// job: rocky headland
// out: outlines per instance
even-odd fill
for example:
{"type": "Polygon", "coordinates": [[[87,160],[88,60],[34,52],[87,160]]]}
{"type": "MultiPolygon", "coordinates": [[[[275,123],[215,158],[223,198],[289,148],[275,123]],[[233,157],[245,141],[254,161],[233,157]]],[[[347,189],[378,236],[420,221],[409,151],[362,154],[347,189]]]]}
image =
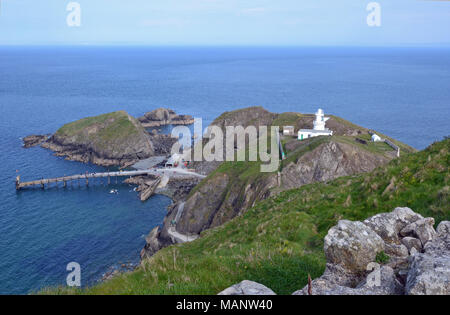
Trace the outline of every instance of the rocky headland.
{"type": "Polygon", "coordinates": [[[103,166],[128,166],[140,160],[154,155],[154,149],[152,143],[148,134],[138,121],[124,111],[120,111],[93,117],[89,117],[67,124],[62,127],[45,142],[41,146],[54,151],[56,156],[63,156],[70,160],[78,161],[86,163],[91,163],[103,166]]]}
{"type": "MultiPolygon", "coordinates": [[[[395,153],[383,143],[375,144],[367,140],[365,145],[356,140],[361,138],[370,139],[369,130],[332,115],[328,123],[335,133],[334,137],[320,137],[299,141],[295,138],[289,137],[282,138],[287,157],[282,162],[278,173],[260,173],[259,162],[226,162],[208,161],[193,162],[192,166],[197,172],[210,175],[195,186],[186,197],[170,206],[162,228],[152,232],[146,247],[152,249],[143,256],[151,256],[158,249],[174,243],[169,231],[174,228],[180,233],[187,235],[199,235],[202,231],[219,226],[244,213],[257,202],[266,199],[283,191],[316,182],[326,182],[339,177],[368,172],[387,163],[395,157],[395,153]]],[[[225,126],[277,126],[292,125],[296,128],[304,128],[312,124],[313,116],[296,113],[273,114],[261,107],[250,107],[222,114],[212,124],[225,131],[225,126]]],[[[396,141],[405,153],[414,152],[414,149],[396,141]]]]}

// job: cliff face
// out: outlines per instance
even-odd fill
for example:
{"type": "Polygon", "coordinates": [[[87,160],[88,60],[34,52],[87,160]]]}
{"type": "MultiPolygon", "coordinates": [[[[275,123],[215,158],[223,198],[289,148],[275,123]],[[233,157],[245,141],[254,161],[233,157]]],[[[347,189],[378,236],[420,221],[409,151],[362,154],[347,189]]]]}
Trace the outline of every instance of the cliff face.
{"type": "Polygon", "coordinates": [[[296,188],[309,183],[318,182],[325,182],[338,177],[351,175],[371,171],[375,168],[388,162],[390,158],[381,154],[375,154],[358,147],[345,143],[341,143],[335,140],[326,141],[313,150],[307,152],[295,161],[291,162],[284,167],[281,172],[281,181],[283,188],[288,189],[296,188]]]}
{"type": "Polygon", "coordinates": [[[183,212],[178,218],[176,226],[177,231],[183,234],[198,234],[207,229],[219,226],[244,212],[253,205],[256,201],[265,199],[270,196],[270,189],[277,186],[277,176],[272,174],[268,176],[262,177],[256,181],[240,181],[235,178],[234,174],[218,173],[199,185],[187,199],[172,206],[167,216],[167,222],[172,222],[177,216],[179,209],[180,203],[183,203],[183,212]]]}
{"type": "Polygon", "coordinates": [[[105,166],[120,165],[122,166],[131,164],[141,159],[151,157],[154,153],[153,146],[147,133],[140,123],[124,111],[120,111],[79,120],[65,125],[46,141],[41,146],[50,149],[58,156],[65,156],[67,159],[105,166]]]}

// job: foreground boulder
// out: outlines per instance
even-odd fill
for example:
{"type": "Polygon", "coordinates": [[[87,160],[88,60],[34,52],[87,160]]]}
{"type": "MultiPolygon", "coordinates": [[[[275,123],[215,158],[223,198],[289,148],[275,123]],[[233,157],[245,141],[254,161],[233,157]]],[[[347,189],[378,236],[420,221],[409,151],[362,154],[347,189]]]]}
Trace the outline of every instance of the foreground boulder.
{"type": "MultiPolygon", "coordinates": [[[[348,272],[335,265],[327,265],[324,275],[312,282],[311,289],[311,294],[314,295],[399,295],[403,294],[403,287],[396,277],[393,269],[388,266],[383,266],[378,270],[376,270],[368,274],[367,277],[360,279],[354,274],[348,272]],[[383,285],[377,285],[377,276],[383,285]],[[355,285],[355,280],[362,281],[355,285]],[[375,274],[379,272],[379,276],[375,274]]],[[[306,287],[301,290],[294,292],[293,295],[308,295],[309,288],[306,287]]]]}
{"type": "Polygon", "coordinates": [[[245,280],[228,288],[217,294],[220,295],[276,295],[272,290],[263,285],[256,282],[251,281],[247,280],[245,280]]]}
{"type": "Polygon", "coordinates": [[[369,227],[377,233],[385,242],[389,243],[400,244],[400,231],[408,225],[419,220],[424,218],[419,214],[417,214],[410,209],[406,207],[397,207],[395,210],[389,213],[381,213],[371,217],[362,222],[369,227]]]}
{"type": "Polygon", "coordinates": [[[406,288],[406,293],[412,295],[450,295],[450,221],[444,221],[439,224],[436,237],[430,241],[425,245],[423,253],[417,253],[411,257],[411,266],[407,277],[406,288]]]}
{"type": "Polygon", "coordinates": [[[342,220],[330,230],[325,238],[324,248],[327,260],[326,270],[321,277],[312,281],[311,285],[295,292],[294,295],[316,294],[323,295],[370,295],[435,294],[450,295],[450,222],[446,221],[440,222],[436,232],[433,227],[434,218],[424,218],[408,208],[396,208],[392,213],[382,213],[367,219],[363,222],[354,222],[342,220]]]}
{"type": "Polygon", "coordinates": [[[361,222],[355,222],[344,220],[340,220],[338,225],[330,229],[324,241],[324,248],[327,261],[333,264],[337,264],[349,270],[352,270],[356,272],[365,271],[369,263],[375,261],[376,255],[380,252],[384,251],[384,242],[375,232],[361,222]]]}

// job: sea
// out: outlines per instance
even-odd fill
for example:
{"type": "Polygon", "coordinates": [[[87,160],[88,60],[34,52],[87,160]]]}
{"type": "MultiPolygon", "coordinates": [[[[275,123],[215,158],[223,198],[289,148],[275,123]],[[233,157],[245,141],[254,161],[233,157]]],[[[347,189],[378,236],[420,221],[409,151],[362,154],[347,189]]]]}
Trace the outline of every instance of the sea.
{"type": "Polygon", "coordinates": [[[223,112],[250,106],[261,106],[273,112],[292,112],[313,113],[320,107],[327,113],[340,116],[355,123],[379,131],[421,150],[450,134],[450,48],[380,47],[153,47],[127,46],[0,46],[0,294],[23,294],[32,293],[47,287],[65,285],[70,261],[80,264],[82,285],[94,285],[108,272],[123,265],[139,263],[139,254],[145,243],[145,237],[154,227],[161,225],[171,199],[157,194],[145,202],[141,202],[132,186],[119,182],[109,185],[99,180],[88,187],[74,183],[65,188],[54,186],[48,189],[29,189],[17,192],[13,183],[17,174],[26,180],[104,170],[104,168],[65,160],[40,147],[22,149],[22,138],[28,135],[53,133],[64,124],[81,118],[124,109],[132,115],[139,116],[158,107],[168,107],[180,114],[189,114],[203,119],[204,128],[223,112]],[[117,189],[117,193],[111,194],[111,189],[117,189]]]}

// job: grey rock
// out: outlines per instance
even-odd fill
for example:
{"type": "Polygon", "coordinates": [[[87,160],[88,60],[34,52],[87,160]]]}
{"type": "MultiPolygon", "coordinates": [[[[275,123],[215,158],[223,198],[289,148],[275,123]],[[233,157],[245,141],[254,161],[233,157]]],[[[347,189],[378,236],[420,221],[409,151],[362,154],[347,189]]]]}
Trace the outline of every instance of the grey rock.
{"type": "MultiPolygon", "coordinates": [[[[364,223],[341,220],[337,225],[330,229],[325,239],[324,248],[327,260],[326,270],[321,277],[313,280],[311,284],[311,294],[330,295],[388,295],[411,294],[441,294],[450,295],[450,221],[440,222],[435,232],[433,228],[434,219],[430,218],[425,219],[408,208],[397,208],[391,213],[385,213],[366,219],[364,223]],[[377,253],[383,250],[390,256],[389,262],[382,266],[373,262],[377,253]]],[[[308,295],[308,285],[302,289],[292,294],[298,295],[308,295]]]]}
{"type": "Polygon", "coordinates": [[[23,139],[23,147],[26,148],[30,148],[39,145],[48,139],[50,135],[48,134],[46,135],[33,135],[27,136],[24,138],[23,139]]]}
{"type": "Polygon", "coordinates": [[[243,281],[228,288],[217,294],[220,295],[277,295],[272,290],[265,286],[256,282],[251,281],[247,280],[243,280],[243,281]]]}
{"type": "Polygon", "coordinates": [[[365,271],[368,264],[374,261],[377,254],[384,250],[384,243],[380,236],[363,223],[358,221],[354,222],[346,220],[340,220],[338,224],[329,230],[324,242],[324,250],[328,262],[334,264],[338,264],[345,268],[354,272],[365,271]]]}
{"type": "Polygon", "coordinates": [[[450,244],[449,221],[439,224],[437,236],[425,245],[423,253],[417,253],[411,257],[410,269],[407,277],[406,288],[406,293],[412,295],[450,295],[450,244]]]}
{"type": "Polygon", "coordinates": [[[404,207],[396,207],[393,212],[387,213],[381,213],[367,219],[363,223],[370,227],[373,230],[386,242],[391,243],[395,243],[399,244],[399,232],[406,226],[423,218],[422,216],[413,212],[410,208],[404,207]]]}
{"type": "Polygon", "coordinates": [[[443,238],[445,238],[450,237],[450,221],[444,221],[440,222],[436,230],[437,234],[438,237],[442,239],[443,238]]]}
{"type": "Polygon", "coordinates": [[[393,257],[406,258],[408,255],[408,249],[405,245],[401,244],[399,245],[395,244],[385,243],[385,252],[388,256],[393,257]]]}
{"type": "MultiPolygon", "coordinates": [[[[343,266],[328,263],[324,272],[322,276],[318,278],[313,280],[311,286],[312,295],[338,295],[344,292],[353,292],[349,290],[352,287],[354,287],[363,280],[363,278],[342,267],[343,266]]],[[[304,288],[293,293],[293,295],[308,295],[308,286],[305,286],[304,288]]]]}
{"type": "Polygon", "coordinates": [[[145,241],[146,239],[146,244],[144,248],[142,249],[140,255],[142,260],[143,259],[148,258],[150,257],[164,246],[163,245],[159,240],[160,228],[161,227],[157,226],[146,236],[145,241]]]}
{"type": "Polygon", "coordinates": [[[430,241],[435,237],[436,233],[433,226],[435,222],[433,218],[425,218],[417,221],[413,223],[409,224],[400,231],[401,236],[413,236],[419,238],[423,246],[429,241],[430,241]]]}
{"type": "Polygon", "coordinates": [[[144,116],[137,118],[143,125],[143,126],[147,128],[152,127],[156,127],[170,124],[177,125],[188,125],[193,124],[194,120],[192,116],[188,115],[177,115],[173,110],[166,108],[158,108],[150,112],[147,112],[144,116]]]}
{"type": "MultiPolygon", "coordinates": [[[[340,284],[329,280],[334,278],[329,273],[328,277],[322,277],[313,281],[311,285],[311,291],[312,295],[401,295],[405,292],[401,283],[396,278],[394,271],[391,267],[383,266],[369,273],[366,278],[355,287],[351,287],[347,286],[343,283],[340,284]]],[[[293,295],[308,295],[308,286],[307,286],[301,290],[294,292],[293,295]]]]}
{"type": "Polygon", "coordinates": [[[407,277],[406,290],[407,294],[412,295],[450,295],[450,255],[448,254],[432,255],[424,253],[418,253],[413,256],[410,270],[407,277]]]}
{"type": "Polygon", "coordinates": [[[422,244],[420,240],[416,238],[412,237],[404,237],[401,241],[403,245],[405,245],[409,252],[411,252],[412,247],[413,248],[418,252],[420,252],[422,249],[422,244]]]}

